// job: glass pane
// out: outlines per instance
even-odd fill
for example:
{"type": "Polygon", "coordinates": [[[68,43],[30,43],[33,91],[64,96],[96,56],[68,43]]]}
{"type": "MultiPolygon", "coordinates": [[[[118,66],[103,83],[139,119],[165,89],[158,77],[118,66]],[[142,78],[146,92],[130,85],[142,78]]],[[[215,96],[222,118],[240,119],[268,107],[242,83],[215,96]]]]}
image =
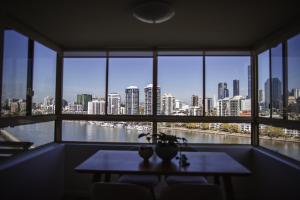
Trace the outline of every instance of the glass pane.
{"type": "Polygon", "coordinates": [[[212,101],[207,105],[211,105],[211,109],[208,109],[207,115],[210,116],[243,116],[241,117],[251,116],[251,73],[250,56],[206,56],[206,97],[212,101]]]}
{"type": "Polygon", "coordinates": [[[105,92],[106,58],[65,58],[64,61],[63,84],[63,100],[62,104],[63,108],[63,113],[76,114],[105,114],[105,92]]]}
{"type": "Polygon", "coordinates": [[[272,126],[265,125],[261,124],[259,128],[259,133],[260,145],[267,148],[295,159],[300,161],[300,131],[272,126]]]}
{"type": "Polygon", "coordinates": [[[124,114],[129,115],[147,115],[152,114],[152,80],[153,58],[110,58],[109,63],[109,83],[108,106],[108,114],[116,115],[120,115],[124,114]]]}
{"type": "Polygon", "coordinates": [[[258,55],[258,96],[259,116],[261,117],[270,117],[270,77],[270,65],[269,54],[269,50],[266,51],[258,55]]]}
{"type": "Polygon", "coordinates": [[[25,125],[18,126],[6,128],[1,130],[0,136],[1,140],[7,141],[18,142],[31,142],[34,144],[30,147],[32,148],[45,144],[49,143],[54,141],[54,122],[43,122],[45,123],[40,123],[25,125]]]}
{"type": "MultiPolygon", "coordinates": [[[[283,116],[283,85],[282,87],[283,81],[283,67],[282,48],[282,44],[280,44],[276,47],[271,49],[271,53],[272,73],[272,118],[282,118],[283,116]]],[[[266,88],[266,90],[270,90],[270,88],[266,88]]],[[[269,86],[268,84],[267,87],[269,86]]]]}
{"type": "Polygon", "coordinates": [[[6,116],[26,115],[26,99],[27,77],[27,72],[28,42],[28,38],[12,30],[6,30],[4,33],[4,44],[3,65],[2,100],[2,110],[1,114],[6,116]]]}
{"type": "Polygon", "coordinates": [[[298,35],[293,38],[289,40],[288,41],[288,89],[289,93],[288,102],[288,119],[293,120],[300,120],[300,81],[299,77],[300,71],[300,35],[298,35]]]}
{"type": "Polygon", "coordinates": [[[148,122],[112,122],[90,121],[63,121],[62,126],[62,141],[78,141],[101,142],[125,142],[140,143],[140,142],[144,143],[146,142],[145,138],[138,139],[139,133],[152,132],[152,123],[148,122]]]}
{"type": "Polygon", "coordinates": [[[202,143],[233,144],[250,144],[251,140],[251,124],[224,123],[171,123],[163,122],[158,124],[158,132],[162,132],[168,134],[175,135],[179,137],[183,137],[187,139],[189,143],[202,143]]]}
{"type": "MultiPolygon", "coordinates": [[[[203,92],[202,90],[203,86],[202,82],[203,78],[203,56],[158,56],[158,85],[161,92],[161,100],[157,99],[157,108],[161,110],[156,114],[169,115],[181,115],[185,116],[190,115],[196,116],[203,115],[203,92]]],[[[207,105],[205,109],[209,109],[209,105],[207,105]]]]}
{"type": "Polygon", "coordinates": [[[32,101],[33,102],[32,109],[32,115],[50,114],[54,114],[55,110],[55,92],[56,70],[56,52],[42,45],[35,41],[34,46],[34,55],[33,78],[33,87],[34,95],[32,101]]]}

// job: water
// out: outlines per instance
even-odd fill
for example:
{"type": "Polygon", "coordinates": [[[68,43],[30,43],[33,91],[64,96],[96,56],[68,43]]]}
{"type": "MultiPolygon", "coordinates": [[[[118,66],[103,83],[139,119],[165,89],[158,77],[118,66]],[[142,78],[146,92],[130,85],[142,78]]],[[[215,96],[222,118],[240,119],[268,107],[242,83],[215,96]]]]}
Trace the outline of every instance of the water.
{"type": "MultiPolygon", "coordinates": [[[[98,142],[133,142],[131,143],[145,142],[144,138],[138,140],[138,136],[141,131],[133,130],[129,130],[122,127],[104,127],[83,122],[73,121],[64,121],[62,124],[62,139],[65,141],[75,141],[98,142]]],[[[38,146],[47,143],[52,142],[54,138],[54,122],[45,122],[47,123],[42,123],[15,127],[6,129],[16,137],[22,141],[29,141],[34,142],[34,146],[38,146]]],[[[172,130],[167,132],[188,139],[189,143],[205,143],[228,144],[250,144],[250,137],[244,137],[224,135],[212,134],[201,132],[196,132],[185,130],[172,130]]],[[[260,139],[260,145],[278,152],[298,160],[300,160],[300,143],[279,141],[267,139],[260,139]]]]}

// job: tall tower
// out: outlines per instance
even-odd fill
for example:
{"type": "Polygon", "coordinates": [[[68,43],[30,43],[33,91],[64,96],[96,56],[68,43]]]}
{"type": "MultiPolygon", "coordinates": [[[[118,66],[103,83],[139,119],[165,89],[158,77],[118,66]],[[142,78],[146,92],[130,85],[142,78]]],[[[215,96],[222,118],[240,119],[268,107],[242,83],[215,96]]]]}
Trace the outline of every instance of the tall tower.
{"type": "MultiPolygon", "coordinates": [[[[152,100],[153,92],[152,94],[153,86],[152,84],[148,84],[144,89],[145,97],[145,115],[151,115],[152,113],[152,100]]],[[[157,114],[160,114],[161,108],[161,90],[159,86],[157,86],[157,114]]]]}
{"type": "Polygon", "coordinates": [[[138,115],[139,113],[139,91],[138,87],[134,86],[130,86],[125,89],[126,98],[125,101],[125,106],[126,114],[129,115],[138,115]]]}
{"type": "Polygon", "coordinates": [[[116,93],[112,93],[108,94],[108,111],[107,109],[108,114],[112,114],[115,115],[120,114],[120,110],[121,98],[120,94],[116,93]]]}
{"type": "Polygon", "coordinates": [[[226,82],[222,83],[222,82],[218,84],[218,99],[222,99],[228,97],[229,97],[229,90],[227,88],[227,84],[226,82]]]}
{"type": "Polygon", "coordinates": [[[77,104],[78,104],[82,105],[83,109],[83,111],[87,111],[88,107],[88,102],[92,101],[92,95],[90,94],[78,94],[77,97],[77,104]]]}
{"type": "Polygon", "coordinates": [[[239,80],[233,80],[233,96],[239,96],[240,94],[239,84],[239,80]]]}
{"type": "Polygon", "coordinates": [[[191,102],[191,106],[199,106],[199,97],[196,95],[192,95],[191,102]]]}
{"type": "MultiPolygon", "coordinates": [[[[272,83],[272,108],[275,109],[280,109],[282,104],[282,84],[279,78],[273,78],[271,79],[272,83]]],[[[268,79],[265,83],[265,104],[266,108],[269,108],[270,102],[271,104],[270,99],[271,95],[270,94],[270,79],[268,79]]]]}
{"type": "Polygon", "coordinates": [[[162,98],[162,114],[167,115],[172,115],[175,110],[175,98],[172,94],[168,93],[165,93],[162,98]]]}

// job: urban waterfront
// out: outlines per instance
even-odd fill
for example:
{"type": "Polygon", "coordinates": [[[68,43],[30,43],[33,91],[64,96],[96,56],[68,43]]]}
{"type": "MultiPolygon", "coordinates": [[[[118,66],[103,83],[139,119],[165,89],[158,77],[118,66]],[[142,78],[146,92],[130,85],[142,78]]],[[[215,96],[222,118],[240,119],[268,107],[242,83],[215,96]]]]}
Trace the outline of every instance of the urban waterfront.
{"type": "MultiPolygon", "coordinates": [[[[138,134],[144,131],[131,128],[131,129],[119,126],[112,127],[108,126],[100,126],[96,124],[89,123],[82,121],[64,121],[62,127],[62,139],[65,141],[100,142],[126,142],[133,143],[146,141],[143,139],[138,139],[138,134]]],[[[250,137],[224,134],[208,133],[203,131],[168,129],[164,129],[164,132],[187,138],[189,143],[204,143],[227,144],[250,144],[250,137]]],[[[7,131],[17,139],[21,141],[30,141],[34,143],[34,146],[38,146],[47,143],[52,142],[54,137],[53,130],[54,132],[54,123],[50,122],[37,124],[13,127],[4,129],[7,131]]],[[[298,160],[300,160],[300,142],[289,142],[271,139],[266,139],[260,138],[260,145],[268,148],[298,160]]]]}

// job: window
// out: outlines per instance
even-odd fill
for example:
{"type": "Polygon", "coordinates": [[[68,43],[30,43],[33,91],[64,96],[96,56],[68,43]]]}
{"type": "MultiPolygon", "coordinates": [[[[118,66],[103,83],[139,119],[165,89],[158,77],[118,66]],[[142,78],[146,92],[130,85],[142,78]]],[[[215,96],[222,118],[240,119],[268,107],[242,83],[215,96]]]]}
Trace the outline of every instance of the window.
{"type": "Polygon", "coordinates": [[[106,63],[106,58],[64,58],[63,83],[63,98],[62,103],[63,109],[63,113],[72,114],[105,114],[105,85],[106,63]]]}
{"type": "Polygon", "coordinates": [[[206,56],[206,98],[212,103],[207,103],[210,107],[207,112],[207,115],[214,116],[230,116],[251,117],[251,73],[250,56],[206,56]]]}
{"type": "Polygon", "coordinates": [[[152,132],[152,123],[148,122],[124,122],[90,121],[63,121],[62,126],[62,141],[79,141],[102,142],[128,142],[135,143],[146,142],[144,138],[139,139],[138,136],[141,133],[148,132],[152,132]]]}
{"type": "Polygon", "coordinates": [[[262,124],[259,128],[259,133],[260,145],[267,148],[277,152],[293,158],[300,161],[300,131],[298,130],[294,130],[272,126],[262,124]]]}
{"type": "Polygon", "coordinates": [[[153,57],[114,57],[114,52],[112,52],[109,61],[109,79],[108,109],[108,114],[115,115],[152,115],[152,83],[153,57]]]}
{"type": "Polygon", "coordinates": [[[37,42],[34,42],[34,55],[33,78],[33,88],[34,94],[32,102],[33,102],[32,107],[32,114],[34,115],[49,114],[53,114],[55,110],[55,92],[56,70],[56,52],[44,46],[37,42]]]}
{"type": "Polygon", "coordinates": [[[288,93],[288,119],[293,120],[300,120],[300,81],[299,77],[300,71],[300,35],[298,35],[288,40],[288,93]]]}
{"type": "Polygon", "coordinates": [[[178,136],[179,137],[185,137],[188,141],[188,143],[201,143],[236,144],[250,144],[251,132],[251,124],[224,123],[171,123],[163,122],[158,124],[158,131],[178,136]]]}
{"type": "Polygon", "coordinates": [[[4,116],[9,116],[26,115],[26,97],[27,83],[28,47],[28,38],[12,30],[7,30],[4,32],[3,67],[2,94],[2,100],[1,104],[2,110],[1,114],[4,116]]]}
{"type": "MultiPolygon", "coordinates": [[[[271,81],[272,89],[271,93],[272,93],[271,97],[272,101],[272,118],[282,118],[283,116],[283,66],[282,45],[283,44],[280,44],[275,47],[271,49],[271,64],[272,70],[271,68],[272,73],[272,77],[271,81]]],[[[270,86],[268,84],[266,88],[266,90],[270,90],[270,86]]]]}
{"type": "Polygon", "coordinates": [[[54,141],[54,122],[43,122],[45,123],[40,123],[25,125],[16,126],[16,127],[2,129],[0,135],[2,139],[6,141],[19,142],[31,142],[34,144],[30,147],[32,148],[37,147],[41,145],[49,143],[54,141]]]}
{"type": "Polygon", "coordinates": [[[270,69],[270,63],[269,54],[270,54],[269,50],[266,51],[258,55],[258,96],[259,116],[261,117],[270,117],[270,69]]]}
{"type": "Polygon", "coordinates": [[[158,110],[157,114],[166,115],[199,116],[203,115],[203,56],[167,56],[162,55],[158,57],[158,95],[157,106],[158,110]]]}

